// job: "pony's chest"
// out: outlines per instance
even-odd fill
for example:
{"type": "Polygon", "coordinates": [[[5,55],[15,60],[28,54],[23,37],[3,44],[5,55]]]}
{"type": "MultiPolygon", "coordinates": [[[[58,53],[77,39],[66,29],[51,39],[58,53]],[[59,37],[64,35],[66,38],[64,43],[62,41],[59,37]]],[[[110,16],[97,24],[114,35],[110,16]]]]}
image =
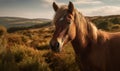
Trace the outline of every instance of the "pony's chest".
{"type": "Polygon", "coordinates": [[[87,58],[92,68],[97,69],[102,69],[100,70],[104,71],[106,66],[106,61],[107,55],[106,57],[107,54],[106,49],[102,47],[98,47],[98,48],[93,47],[91,50],[91,51],[88,56],[88,58],[87,58]]]}

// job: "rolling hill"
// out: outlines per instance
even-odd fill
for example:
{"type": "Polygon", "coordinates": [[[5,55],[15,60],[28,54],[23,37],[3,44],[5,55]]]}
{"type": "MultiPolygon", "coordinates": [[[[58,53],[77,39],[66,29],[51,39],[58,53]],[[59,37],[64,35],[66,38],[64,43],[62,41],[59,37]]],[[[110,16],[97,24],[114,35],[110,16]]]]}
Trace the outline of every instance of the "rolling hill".
{"type": "Polygon", "coordinates": [[[34,25],[41,24],[52,21],[49,19],[45,19],[41,18],[33,19],[24,18],[16,17],[0,17],[0,25],[2,25],[6,27],[6,28],[17,27],[29,27],[34,25]]]}

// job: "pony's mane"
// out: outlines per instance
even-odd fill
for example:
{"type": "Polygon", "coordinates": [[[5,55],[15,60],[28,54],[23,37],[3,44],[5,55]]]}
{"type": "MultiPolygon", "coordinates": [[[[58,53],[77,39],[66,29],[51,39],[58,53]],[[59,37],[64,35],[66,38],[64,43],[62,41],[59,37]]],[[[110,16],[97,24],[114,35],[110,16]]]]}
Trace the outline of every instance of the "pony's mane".
{"type": "Polygon", "coordinates": [[[107,33],[101,30],[98,30],[96,26],[88,19],[86,18],[79,12],[75,9],[74,11],[75,13],[75,18],[74,16],[75,20],[75,21],[77,29],[76,29],[78,33],[75,34],[79,36],[81,36],[77,39],[81,40],[81,44],[83,44],[83,46],[87,44],[85,43],[89,43],[87,41],[89,40],[92,44],[97,43],[101,44],[107,40],[108,38],[107,34],[105,34],[107,33]]]}

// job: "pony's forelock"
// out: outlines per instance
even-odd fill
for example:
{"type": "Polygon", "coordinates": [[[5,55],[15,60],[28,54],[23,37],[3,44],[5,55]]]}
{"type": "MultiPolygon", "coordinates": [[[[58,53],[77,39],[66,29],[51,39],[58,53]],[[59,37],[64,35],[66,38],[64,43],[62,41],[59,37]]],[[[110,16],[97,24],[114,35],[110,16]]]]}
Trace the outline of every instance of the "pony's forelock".
{"type": "Polygon", "coordinates": [[[67,11],[65,11],[69,8],[68,7],[67,5],[64,5],[60,6],[60,7],[56,12],[53,19],[52,23],[55,24],[58,20],[59,19],[65,14],[66,14],[67,11]]]}

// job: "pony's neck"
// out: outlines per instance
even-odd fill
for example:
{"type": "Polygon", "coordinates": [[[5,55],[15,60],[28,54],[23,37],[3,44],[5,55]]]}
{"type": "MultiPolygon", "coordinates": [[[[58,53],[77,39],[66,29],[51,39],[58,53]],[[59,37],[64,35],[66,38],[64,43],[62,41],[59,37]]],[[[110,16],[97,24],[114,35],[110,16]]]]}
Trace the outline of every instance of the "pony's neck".
{"type": "Polygon", "coordinates": [[[83,17],[81,13],[80,15],[77,11],[75,14],[75,18],[76,30],[76,35],[75,39],[71,42],[74,49],[76,53],[80,53],[83,54],[85,50],[86,53],[87,50],[87,48],[88,50],[93,43],[96,43],[97,39],[97,33],[98,31],[96,27],[90,22],[83,17]],[[89,45],[89,48],[88,47],[89,45]]]}

